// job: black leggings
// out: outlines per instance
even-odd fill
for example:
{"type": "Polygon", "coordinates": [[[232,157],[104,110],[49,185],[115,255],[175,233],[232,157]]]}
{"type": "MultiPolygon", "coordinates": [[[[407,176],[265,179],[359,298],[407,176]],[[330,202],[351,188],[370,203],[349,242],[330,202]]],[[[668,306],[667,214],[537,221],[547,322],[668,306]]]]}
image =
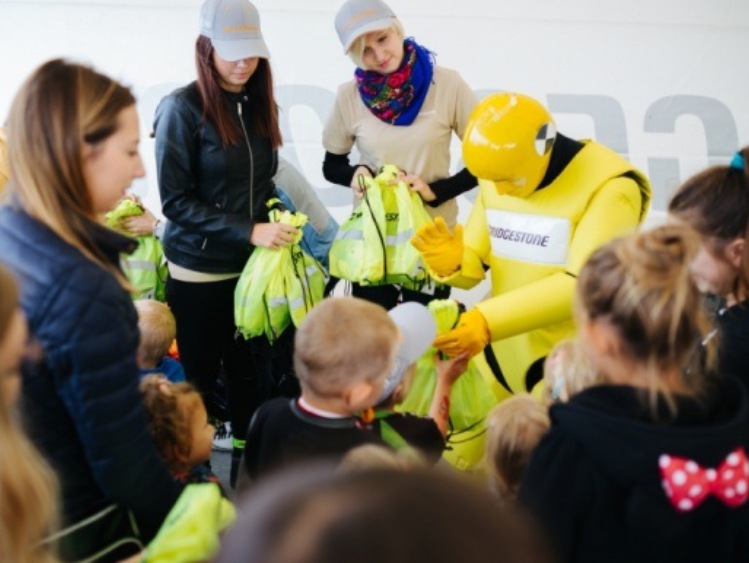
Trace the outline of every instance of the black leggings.
{"type": "MultiPolygon", "coordinates": [[[[247,340],[237,332],[234,320],[234,290],[237,282],[236,278],[218,282],[198,283],[179,281],[171,278],[167,280],[166,299],[176,319],[178,348],[187,379],[198,388],[204,400],[209,416],[218,416],[214,395],[215,386],[222,368],[226,379],[228,404],[233,436],[244,441],[252,414],[261,403],[272,396],[274,374],[290,369],[292,352],[284,346],[271,346],[267,339],[261,336],[247,340]]],[[[285,334],[280,341],[289,343],[285,334]]]]}

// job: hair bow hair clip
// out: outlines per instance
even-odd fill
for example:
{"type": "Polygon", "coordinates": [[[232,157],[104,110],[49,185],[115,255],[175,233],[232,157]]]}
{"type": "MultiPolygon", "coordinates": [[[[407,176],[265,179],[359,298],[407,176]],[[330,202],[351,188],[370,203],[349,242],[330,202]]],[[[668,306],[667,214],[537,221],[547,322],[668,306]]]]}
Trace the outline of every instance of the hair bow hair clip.
{"type": "Polygon", "coordinates": [[[743,155],[741,151],[737,151],[733,156],[729,164],[730,168],[742,171],[745,171],[745,160],[743,155]]]}
{"type": "Polygon", "coordinates": [[[744,504],[749,496],[749,461],[743,447],[738,447],[728,455],[717,469],[700,467],[695,461],[674,456],[661,455],[658,462],[662,479],[662,485],[668,499],[679,512],[689,512],[704,502],[709,495],[714,495],[729,507],[736,508],[744,504]]]}

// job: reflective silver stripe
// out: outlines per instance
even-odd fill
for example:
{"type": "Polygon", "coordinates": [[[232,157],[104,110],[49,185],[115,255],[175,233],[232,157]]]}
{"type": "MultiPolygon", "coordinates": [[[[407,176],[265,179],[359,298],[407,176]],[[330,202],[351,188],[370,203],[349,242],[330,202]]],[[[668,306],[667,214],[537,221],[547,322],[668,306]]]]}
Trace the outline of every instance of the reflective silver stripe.
{"type": "Polygon", "coordinates": [[[296,309],[301,308],[305,305],[304,301],[302,297],[292,299],[289,303],[289,305],[292,310],[296,309]]]}
{"type": "Polygon", "coordinates": [[[270,299],[268,303],[269,307],[279,307],[285,305],[288,301],[286,297],[278,297],[270,299]]]}
{"type": "Polygon", "coordinates": [[[363,240],[363,230],[349,230],[345,231],[339,230],[336,236],[336,240],[363,240]]]}
{"type": "Polygon", "coordinates": [[[413,235],[413,229],[408,230],[403,232],[396,235],[393,235],[386,237],[386,245],[391,246],[395,246],[405,242],[411,239],[413,235]]]}
{"type": "Polygon", "coordinates": [[[153,262],[141,260],[124,260],[124,266],[131,269],[135,269],[147,271],[154,271],[157,269],[157,265],[153,262]]]}

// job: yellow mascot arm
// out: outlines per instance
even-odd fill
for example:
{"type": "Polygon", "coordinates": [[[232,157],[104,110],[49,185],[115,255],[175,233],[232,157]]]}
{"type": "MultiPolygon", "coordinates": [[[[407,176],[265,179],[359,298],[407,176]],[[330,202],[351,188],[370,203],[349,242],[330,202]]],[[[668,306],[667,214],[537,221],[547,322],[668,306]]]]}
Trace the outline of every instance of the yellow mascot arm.
{"type": "Polygon", "coordinates": [[[492,297],[475,305],[488,322],[492,342],[570,319],[572,315],[572,304],[577,274],[592,251],[612,239],[634,229],[639,224],[642,206],[642,199],[639,185],[631,179],[622,177],[609,181],[591,201],[589,206],[576,228],[571,241],[567,271],[557,273],[506,293],[492,297]]]}
{"type": "Polygon", "coordinates": [[[644,215],[643,207],[648,202],[644,202],[640,186],[633,180],[627,177],[618,177],[607,182],[590,202],[575,231],[571,245],[567,271],[576,276],[592,252],[602,245],[617,237],[635,231],[644,215]]]}
{"type": "Polygon", "coordinates": [[[460,267],[456,272],[448,276],[437,276],[434,272],[430,272],[436,281],[462,289],[470,289],[474,287],[484,279],[485,275],[484,263],[488,263],[491,250],[488,227],[486,221],[486,215],[481,190],[471,211],[463,233],[464,243],[463,256],[460,267]]]}

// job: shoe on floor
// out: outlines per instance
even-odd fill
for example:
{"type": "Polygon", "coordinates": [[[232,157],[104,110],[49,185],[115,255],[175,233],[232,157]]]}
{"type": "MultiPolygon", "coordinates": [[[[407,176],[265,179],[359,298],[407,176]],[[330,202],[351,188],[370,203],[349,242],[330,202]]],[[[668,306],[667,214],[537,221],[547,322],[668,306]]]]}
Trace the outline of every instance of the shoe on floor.
{"type": "Polygon", "coordinates": [[[212,450],[219,451],[231,452],[233,449],[232,440],[233,436],[230,422],[216,422],[216,429],[212,444],[212,450]]]}

